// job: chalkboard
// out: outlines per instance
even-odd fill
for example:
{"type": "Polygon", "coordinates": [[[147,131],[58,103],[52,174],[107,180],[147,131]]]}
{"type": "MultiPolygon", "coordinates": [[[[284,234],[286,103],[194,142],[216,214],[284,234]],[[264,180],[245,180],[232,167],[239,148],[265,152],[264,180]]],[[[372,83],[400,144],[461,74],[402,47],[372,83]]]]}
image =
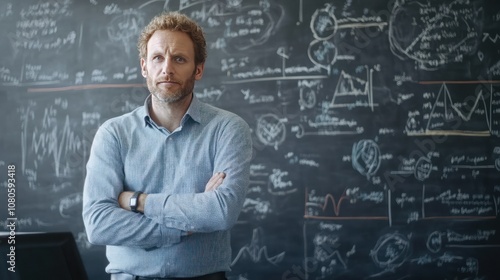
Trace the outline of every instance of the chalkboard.
{"type": "Polygon", "coordinates": [[[72,231],[91,279],[106,279],[104,247],[88,244],[81,216],[82,188],[89,151],[96,129],[106,120],[141,106],[148,93],[140,72],[136,41],[141,28],[155,15],[164,10],[179,10],[203,25],[208,41],[208,57],[203,78],[196,86],[195,93],[200,100],[237,113],[249,123],[254,141],[254,155],[251,167],[251,182],[240,219],[232,230],[233,259],[229,279],[498,279],[500,246],[500,1],[463,0],[445,1],[380,0],[306,1],[302,0],[164,1],[91,0],[87,1],[4,0],[0,2],[0,117],[0,230],[8,231],[8,219],[16,218],[16,231],[72,231]],[[15,174],[15,215],[8,216],[8,175],[15,174]]]}

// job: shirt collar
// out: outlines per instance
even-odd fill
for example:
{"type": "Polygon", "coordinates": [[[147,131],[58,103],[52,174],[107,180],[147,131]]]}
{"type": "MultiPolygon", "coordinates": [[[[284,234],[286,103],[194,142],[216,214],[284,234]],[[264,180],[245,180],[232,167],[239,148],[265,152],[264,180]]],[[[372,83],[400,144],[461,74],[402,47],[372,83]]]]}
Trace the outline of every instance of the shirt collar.
{"type": "MultiPolygon", "coordinates": [[[[187,121],[188,117],[195,121],[195,122],[200,123],[201,121],[200,113],[201,105],[200,101],[198,99],[194,93],[193,94],[193,95],[191,103],[181,121],[181,126],[187,121]]],[[[152,126],[159,128],[150,116],[150,110],[152,94],[149,94],[144,103],[144,125],[147,126],[152,126]]]]}
{"type": "Polygon", "coordinates": [[[150,116],[149,107],[151,103],[151,93],[145,100],[143,108],[144,108],[144,122],[145,126],[155,126],[156,128],[156,125],[150,116]]]}
{"type": "Polygon", "coordinates": [[[200,110],[201,112],[201,104],[194,93],[193,94],[193,95],[191,103],[186,113],[181,122],[181,125],[185,120],[188,115],[192,120],[193,120],[198,123],[202,122],[201,121],[200,110]]]}

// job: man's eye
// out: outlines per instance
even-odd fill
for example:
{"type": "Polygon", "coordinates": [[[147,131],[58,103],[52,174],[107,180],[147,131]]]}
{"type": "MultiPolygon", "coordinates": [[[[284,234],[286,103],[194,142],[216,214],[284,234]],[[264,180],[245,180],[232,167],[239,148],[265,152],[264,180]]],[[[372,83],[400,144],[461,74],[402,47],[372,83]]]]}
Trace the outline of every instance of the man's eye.
{"type": "Polygon", "coordinates": [[[155,56],[154,58],[153,56],[153,61],[157,61],[161,60],[161,56],[155,56]]]}
{"type": "Polygon", "coordinates": [[[186,60],[182,57],[177,57],[176,56],[175,61],[180,62],[185,62],[186,60]]]}

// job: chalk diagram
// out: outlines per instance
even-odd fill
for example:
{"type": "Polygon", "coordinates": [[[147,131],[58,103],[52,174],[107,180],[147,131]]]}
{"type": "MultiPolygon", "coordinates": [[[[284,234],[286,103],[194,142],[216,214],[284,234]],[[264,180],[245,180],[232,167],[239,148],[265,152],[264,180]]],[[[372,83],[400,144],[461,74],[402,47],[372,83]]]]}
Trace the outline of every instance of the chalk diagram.
{"type": "Polygon", "coordinates": [[[279,118],[275,114],[270,113],[262,115],[258,118],[256,128],[256,134],[261,143],[267,146],[272,146],[277,150],[279,145],[285,140],[286,136],[286,128],[284,122],[286,121],[279,118]]]}
{"type": "Polygon", "coordinates": [[[475,250],[479,250],[499,247],[499,244],[483,244],[495,236],[495,230],[478,229],[474,232],[461,233],[453,230],[439,231],[435,231],[429,234],[426,243],[426,247],[430,253],[409,260],[414,264],[419,265],[433,265],[441,267],[446,266],[450,267],[450,271],[454,271],[455,278],[459,274],[465,279],[481,279],[480,274],[480,264],[478,259],[455,254],[453,248],[459,248],[475,250]],[[471,245],[471,239],[476,241],[471,245]]]}
{"type": "Polygon", "coordinates": [[[414,61],[421,70],[436,70],[451,62],[462,62],[464,57],[475,53],[482,33],[482,27],[477,24],[482,22],[482,11],[475,9],[473,1],[453,1],[447,5],[437,1],[413,1],[399,0],[394,4],[389,23],[389,40],[392,53],[403,60],[408,58],[414,61]],[[468,31],[463,33],[456,33],[457,29],[468,31]]]}
{"type": "Polygon", "coordinates": [[[426,246],[428,250],[432,253],[438,253],[443,250],[446,250],[450,248],[455,248],[459,247],[464,248],[494,248],[500,246],[496,244],[485,244],[489,239],[493,239],[497,232],[494,230],[476,229],[478,230],[466,233],[457,232],[453,230],[439,231],[434,231],[427,237],[426,246]],[[471,242],[471,236],[475,242],[472,245],[471,242]]]}
{"type": "MultiPolygon", "coordinates": [[[[356,73],[366,70],[366,75],[362,78],[342,70],[338,79],[332,101],[319,103],[320,113],[307,121],[293,126],[292,130],[298,139],[308,135],[321,135],[328,136],[361,134],[364,130],[356,120],[335,116],[331,109],[351,109],[359,107],[370,108],[372,112],[378,104],[374,102],[373,93],[373,71],[380,71],[380,64],[370,68],[366,66],[358,67],[356,73]]],[[[333,39],[339,29],[350,29],[363,28],[375,26],[381,29],[388,23],[381,22],[380,18],[364,17],[341,20],[337,20],[334,14],[335,8],[330,4],[326,4],[322,9],[317,9],[311,17],[310,26],[314,39],[308,47],[308,56],[313,64],[328,71],[330,76],[331,67],[337,60],[354,60],[354,56],[347,56],[339,55],[333,39]]],[[[300,91],[299,103],[301,110],[313,109],[318,102],[316,95],[319,89],[299,87],[300,91]]]]}
{"type": "Polygon", "coordinates": [[[327,210],[327,206],[329,205],[329,202],[331,202],[331,206],[333,209],[335,216],[339,216],[341,206],[343,201],[349,199],[349,196],[344,192],[337,200],[332,194],[328,194],[323,197],[317,196],[315,190],[311,190],[311,192],[306,194],[306,211],[305,218],[312,217],[321,217],[323,214],[316,210],[313,210],[313,208],[319,208],[323,211],[327,210]]]}
{"type": "MultiPolygon", "coordinates": [[[[354,135],[363,133],[364,129],[356,120],[336,115],[332,109],[351,109],[359,107],[369,108],[373,111],[378,104],[374,102],[373,93],[373,71],[380,71],[380,64],[370,68],[366,65],[356,68],[356,75],[344,72],[340,75],[333,99],[318,103],[318,93],[322,87],[321,79],[327,79],[329,75],[319,75],[287,76],[288,71],[296,71],[297,69],[286,67],[286,63],[291,55],[287,51],[286,47],[279,47],[276,54],[282,59],[281,76],[267,77],[256,76],[251,79],[244,75],[242,80],[225,81],[224,84],[234,84],[278,80],[298,80],[300,110],[317,110],[316,116],[302,118],[299,123],[294,123],[291,128],[291,132],[298,138],[306,136],[321,136],[354,135]],[[357,77],[357,73],[367,70],[365,77],[357,77]]],[[[330,75],[331,66],[338,60],[354,60],[356,57],[339,55],[332,39],[339,29],[352,29],[374,27],[381,29],[388,24],[381,21],[380,17],[362,16],[358,18],[352,18],[337,20],[334,14],[335,8],[330,4],[326,4],[323,8],[315,10],[310,22],[310,26],[314,39],[308,47],[308,56],[317,69],[326,69],[330,75]]],[[[276,149],[282,144],[286,137],[286,125],[288,121],[286,117],[281,118],[271,113],[258,117],[256,133],[260,142],[276,149]]]]}
{"type": "Polygon", "coordinates": [[[264,195],[264,187],[267,181],[263,180],[257,180],[252,177],[255,177],[254,172],[251,172],[251,177],[249,186],[242,209],[242,214],[239,219],[239,220],[244,222],[250,220],[262,220],[266,218],[270,213],[274,212],[270,201],[264,195]]]}
{"type": "Polygon", "coordinates": [[[107,25],[105,30],[108,37],[104,41],[105,43],[98,42],[97,45],[104,50],[108,47],[109,42],[122,45],[127,55],[130,55],[135,48],[137,37],[141,30],[145,26],[144,19],[144,15],[141,13],[132,9],[128,9],[123,11],[116,11],[119,15],[115,15],[107,25]]]}
{"type": "Polygon", "coordinates": [[[433,253],[435,253],[439,252],[442,248],[442,235],[440,232],[436,231],[429,235],[427,239],[426,246],[429,251],[433,253]]]}
{"type": "MultiPolygon", "coordinates": [[[[246,197],[243,205],[242,212],[243,213],[249,213],[250,217],[254,219],[261,220],[265,219],[272,210],[270,202],[257,197],[256,199],[246,197]]],[[[239,219],[243,221],[243,217],[239,219]]]]}
{"type": "Polygon", "coordinates": [[[477,194],[466,189],[443,189],[443,186],[437,185],[422,185],[421,214],[422,219],[429,219],[480,220],[497,219],[498,206],[495,195],[489,194],[477,194]],[[438,211],[435,209],[441,209],[438,211]]]}
{"type": "Polygon", "coordinates": [[[308,51],[309,59],[316,65],[327,70],[330,74],[332,64],[333,66],[337,60],[344,59],[354,59],[351,57],[344,57],[338,54],[338,50],[334,43],[329,39],[332,39],[339,29],[350,28],[363,28],[376,26],[381,29],[388,24],[380,21],[380,17],[353,19],[353,22],[347,22],[347,20],[343,20],[340,24],[334,14],[335,7],[328,2],[322,9],[317,9],[312,16],[310,24],[310,28],[315,39],[309,44],[308,51]]]}
{"type": "Polygon", "coordinates": [[[373,69],[369,69],[365,66],[367,74],[366,75],[366,80],[348,74],[342,69],[330,106],[332,108],[347,108],[351,109],[355,107],[369,107],[373,111],[378,104],[374,103],[373,96],[373,69]]]}
{"type": "Polygon", "coordinates": [[[379,238],[374,248],[370,251],[370,255],[373,261],[378,267],[382,269],[382,272],[371,276],[378,276],[393,271],[405,263],[409,258],[411,256],[412,250],[410,241],[408,237],[396,232],[397,233],[391,233],[385,234],[379,238]]]}
{"type": "Polygon", "coordinates": [[[285,252],[282,252],[274,256],[269,257],[267,246],[263,244],[263,233],[261,229],[255,228],[252,234],[252,238],[249,244],[242,247],[230,265],[233,266],[241,259],[248,259],[254,263],[257,263],[263,261],[267,262],[271,264],[276,265],[282,261],[285,255],[285,252]]]}
{"type": "Polygon", "coordinates": [[[406,175],[413,175],[417,180],[422,181],[428,179],[431,173],[435,168],[432,163],[431,159],[425,156],[421,156],[416,160],[414,159],[406,160],[406,162],[401,163],[399,170],[390,172],[391,174],[406,175]]]}
{"type": "Polygon", "coordinates": [[[221,38],[217,39],[215,45],[220,49],[230,52],[236,52],[245,50],[266,43],[282,20],[284,13],[283,8],[279,5],[274,5],[267,1],[262,1],[257,5],[245,5],[244,1],[227,1],[223,4],[219,1],[190,1],[166,0],[163,9],[166,11],[181,11],[188,14],[187,10],[199,8],[191,16],[196,20],[208,24],[207,32],[210,32],[212,27],[225,27],[221,38]],[[279,16],[274,18],[275,13],[279,16]]]}
{"type": "MultiPolygon", "coordinates": [[[[336,116],[332,109],[339,110],[343,109],[364,108],[369,108],[373,113],[374,109],[378,104],[374,102],[373,93],[373,71],[380,71],[379,65],[371,69],[367,66],[362,67],[358,67],[357,72],[366,71],[366,78],[364,79],[349,74],[342,69],[331,101],[325,101],[319,104],[320,108],[320,112],[315,117],[308,120],[306,125],[301,123],[293,126],[292,130],[297,138],[301,138],[307,135],[354,135],[363,133],[364,129],[355,119],[348,119],[336,116]]],[[[320,85],[306,85],[299,83],[300,93],[299,105],[301,106],[301,110],[310,109],[314,108],[317,102],[316,94],[319,90],[320,85]]]]}
{"type": "Polygon", "coordinates": [[[357,121],[350,119],[346,119],[341,117],[333,116],[329,110],[329,103],[324,103],[320,106],[322,107],[322,112],[313,119],[315,120],[308,120],[307,124],[308,128],[313,128],[311,129],[306,129],[304,124],[299,124],[292,126],[291,131],[294,132],[296,137],[300,139],[306,136],[313,136],[311,135],[321,136],[354,135],[363,133],[364,129],[362,126],[359,126],[357,121]]]}
{"type": "Polygon", "coordinates": [[[318,194],[314,188],[310,190],[306,189],[306,197],[304,218],[308,219],[331,220],[386,220],[391,222],[388,214],[390,211],[390,191],[386,194],[382,191],[364,191],[357,187],[345,189],[340,196],[329,193],[324,195],[318,194]],[[357,208],[370,209],[369,213],[348,213],[342,212],[343,205],[353,205],[359,203],[364,205],[356,207],[357,208]],[[388,207],[379,207],[378,205],[386,201],[388,207]]]}
{"type": "Polygon", "coordinates": [[[70,121],[69,115],[67,114],[60,117],[60,111],[66,111],[68,108],[68,101],[61,98],[56,98],[53,104],[43,108],[43,116],[37,116],[37,103],[31,100],[26,107],[22,107],[18,109],[21,120],[21,132],[22,172],[27,178],[30,189],[35,189],[38,173],[39,166],[48,166],[52,167],[51,173],[57,178],[63,178],[70,177],[76,171],[74,167],[80,165],[85,159],[85,151],[90,147],[86,147],[86,143],[76,131],[70,121]],[[63,119],[62,123],[57,118],[63,119]]]}
{"type": "MultiPolygon", "coordinates": [[[[344,257],[338,249],[341,245],[339,236],[329,233],[320,233],[315,234],[313,238],[313,244],[314,248],[313,257],[319,267],[319,270],[321,274],[321,279],[327,279],[326,277],[332,276],[339,269],[347,269],[348,257],[349,253],[344,257]]],[[[355,253],[355,246],[353,246],[351,254],[355,253]]]]}
{"type": "Polygon", "coordinates": [[[303,81],[299,81],[298,85],[299,87],[299,100],[300,110],[313,109],[317,103],[317,99],[316,97],[322,86],[321,82],[316,80],[308,81],[309,80],[305,80],[303,81]]]}
{"type": "MultiPolygon", "coordinates": [[[[454,95],[450,92],[448,84],[452,82],[442,82],[439,90],[434,100],[432,100],[433,93],[428,93],[424,94],[424,98],[431,100],[423,105],[422,114],[424,115],[420,117],[413,115],[408,118],[405,130],[408,136],[450,135],[459,136],[488,137],[493,134],[498,135],[498,131],[493,129],[492,125],[495,121],[496,114],[493,108],[494,101],[493,98],[494,93],[492,83],[488,84],[490,92],[485,92],[483,87],[477,94],[472,93],[459,102],[455,101],[454,95]],[[466,101],[474,101],[468,103],[466,101]]],[[[471,81],[466,84],[479,84],[480,82],[471,81]]]]}
{"type": "Polygon", "coordinates": [[[417,161],[415,165],[414,171],[414,175],[417,180],[422,181],[428,178],[429,178],[431,172],[433,168],[432,162],[431,162],[429,158],[425,157],[420,157],[417,161]]]}
{"type": "Polygon", "coordinates": [[[289,173],[288,171],[284,171],[278,168],[274,168],[269,176],[268,187],[268,192],[273,195],[281,195],[281,196],[296,192],[298,188],[293,186],[293,182],[291,180],[287,180],[289,173]]]}
{"type": "Polygon", "coordinates": [[[442,179],[445,179],[452,175],[459,175],[463,180],[467,177],[463,171],[464,170],[470,170],[471,172],[469,176],[476,178],[479,174],[480,170],[487,172],[500,171],[500,147],[496,146],[492,152],[491,157],[489,157],[485,154],[475,156],[481,161],[475,162],[466,162],[466,156],[464,155],[453,157],[449,164],[443,168],[442,179]]]}
{"type": "Polygon", "coordinates": [[[374,175],[378,170],[380,166],[380,150],[378,145],[375,141],[371,140],[362,140],[353,144],[352,153],[351,159],[353,168],[361,174],[369,178],[374,175]]]}

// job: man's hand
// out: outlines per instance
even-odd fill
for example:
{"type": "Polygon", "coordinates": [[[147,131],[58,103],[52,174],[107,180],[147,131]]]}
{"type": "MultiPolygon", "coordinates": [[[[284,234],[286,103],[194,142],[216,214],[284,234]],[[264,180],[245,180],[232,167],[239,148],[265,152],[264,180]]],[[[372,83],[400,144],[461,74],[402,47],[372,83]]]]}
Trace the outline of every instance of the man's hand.
{"type": "Polygon", "coordinates": [[[217,172],[212,176],[208,182],[205,187],[205,192],[212,191],[214,190],[222,184],[224,177],[225,179],[226,174],[222,172],[217,172]]]}
{"type": "Polygon", "coordinates": [[[130,211],[129,203],[130,199],[133,194],[133,192],[127,191],[123,192],[121,192],[118,198],[118,202],[120,207],[126,210],[130,211]]]}

